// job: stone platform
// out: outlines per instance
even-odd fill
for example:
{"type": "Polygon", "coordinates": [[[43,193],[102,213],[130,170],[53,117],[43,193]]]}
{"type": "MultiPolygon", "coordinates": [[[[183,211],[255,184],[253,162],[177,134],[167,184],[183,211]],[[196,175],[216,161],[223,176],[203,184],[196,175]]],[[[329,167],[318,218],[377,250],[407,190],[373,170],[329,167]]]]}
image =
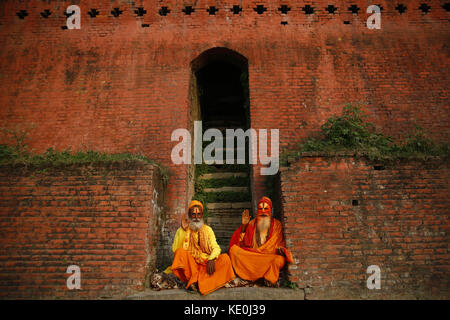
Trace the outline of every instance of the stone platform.
{"type": "Polygon", "coordinates": [[[204,296],[198,293],[192,293],[182,289],[170,289],[158,291],[147,289],[141,292],[132,294],[124,298],[126,300],[304,300],[304,291],[300,289],[278,288],[254,287],[240,287],[236,288],[222,288],[215,291],[208,295],[204,296]]]}

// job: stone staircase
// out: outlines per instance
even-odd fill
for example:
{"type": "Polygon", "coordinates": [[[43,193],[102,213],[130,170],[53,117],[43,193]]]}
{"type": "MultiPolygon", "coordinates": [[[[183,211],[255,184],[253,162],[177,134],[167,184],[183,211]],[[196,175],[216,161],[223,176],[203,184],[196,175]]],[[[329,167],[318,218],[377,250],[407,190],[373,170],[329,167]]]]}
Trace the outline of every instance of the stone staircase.
{"type": "MultiPolygon", "coordinates": [[[[221,248],[223,253],[227,252],[230,239],[233,233],[241,224],[241,217],[243,209],[251,209],[251,201],[244,202],[214,202],[206,204],[208,213],[206,220],[206,223],[213,228],[217,241],[221,248]]],[[[243,172],[219,172],[203,174],[199,178],[200,180],[207,179],[224,179],[237,177],[248,178],[248,172],[241,171],[243,172]]],[[[250,193],[250,189],[249,186],[222,186],[217,188],[205,188],[203,192],[227,192],[250,193]]]]}
{"type": "MultiPolygon", "coordinates": [[[[242,196],[246,194],[250,196],[232,201],[215,201],[206,203],[207,211],[206,223],[213,228],[217,241],[221,248],[223,253],[227,252],[230,239],[234,232],[241,224],[242,211],[245,209],[251,209],[251,196],[249,170],[249,165],[237,165],[237,153],[238,149],[235,142],[234,149],[234,165],[217,165],[209,166],[212,172],[204,173],[196,178],[200,181],[208,181],[217,183],[208,183],[216,186],[212,187],[206,187],[202,190],[204,194],[238,194],[242,196]],[[235,178],[240,178],[239,183],[234,183],[227,185],[224,181],[232,181],[235,178]],[[243,183],[244,179],[247,182],[243,183]]],[[[238,127],[223,126],[219,123],[215,123],[215,127],[220,130],[225,138],[225,130],[231,128],[235,129],[238,127]]],[[[218,152],[225,152],[230,150],[225,147],[218,152]]]]}

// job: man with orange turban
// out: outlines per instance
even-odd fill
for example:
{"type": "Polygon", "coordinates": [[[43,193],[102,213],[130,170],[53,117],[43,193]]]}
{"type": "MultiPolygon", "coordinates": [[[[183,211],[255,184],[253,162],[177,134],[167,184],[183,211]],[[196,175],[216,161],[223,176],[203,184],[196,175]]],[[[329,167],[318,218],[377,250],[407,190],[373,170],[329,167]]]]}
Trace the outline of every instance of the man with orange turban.
{"type": "Polygon", "coordinates": [[[248,210],[244,210],[242,217],[242,224],[234,233],[230,241],[229,248],[229,255],[235,272],[241,279],[253,281],[263,278],[265,283],[270,285],[267,281],[274,285],[279,280],[279,272],[286,262],[293,263],[293,258],[291,252],[285,248],[285,244],[282,232],[282,226],[280,221],[272,217],[272,201],[267,197],[263,197],[258,201],[256,219],[250,220],[250,216],[248,210]]]}
{"type": "Polygon", "coordinates": [[[173,272],[179,279],[185,283],[188,290],[199,291],[202,295],[206,295],[223,286],[235,278],[230,259],[227,254],[221,254],[221,249],[216,240],[215,235],[211,227],[204,224],[203,217],[203,206],[201,202],[193,199],[188,208],[188,217],[183,216],[181,226],[176,233],[172,247],[174,254],[173,264],[164,272],[168,273],[173,272]]]}

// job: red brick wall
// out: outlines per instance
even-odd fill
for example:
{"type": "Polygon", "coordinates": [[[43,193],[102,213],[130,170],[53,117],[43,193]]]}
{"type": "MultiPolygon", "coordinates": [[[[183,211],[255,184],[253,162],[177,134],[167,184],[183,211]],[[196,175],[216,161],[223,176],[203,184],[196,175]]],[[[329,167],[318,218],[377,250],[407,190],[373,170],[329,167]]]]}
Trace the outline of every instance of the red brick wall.
{"type": "Polygon", "coordinates": [[[156,247],[159,243],[162,190],[158,169],[139,162],[124,162],[47,168],[43,171],[19,166],[0,166],[0,298],[94,298],[120,296],[143,288],[146,274],[155,267],[156,247]],[[67,290],[66,281],[69,276],[66,272],[69,265],[79,265],[81,272],[81,289],[67,290]]]}
{"type": "Polygon", "coordinates": [[[373,164],[365,160],[356,160],[351,157],[330,158],[311,156],[305,156],[281,171],[281,186],[285,233],[288,247],[293,251],[296,262],[289,267],[290,279],[303,287],[310,298],[324,297],[329,298],[420,297],[449,298],[450,261],[449,256],[449,170],[448,159],[429,161],[425,163],[412,160],[385,166],[383,170],[375,170],[373,164]],[[381,269],[381,290],[367,290],[366,282],[369,275],[366,271],[369,265],[378,265],[381,269]],[[358,205],[352,205],[353,200],[358,201],[358,205]]]}
{"type": "MultiPolygon", "coordinates": [[[[449,13],[441,7],[445,1],[431,0],[402,1],[409,9],[402,15],[395,10],[397,3],[381,0],[377,2],[383,6],[381,30],[370,30],[365,28],[367,1],[328,0],[308,2],[284,1],[291,9],[286,16],[279,12],[280,1],[240,1],[244,11],[235,16],[229,8],[237,2],[228,0],[217,3],[202,0],[191,4],[197,9],[190,17],[182,13],[182,3],[177,1],[117,1],[101,0],[71,1],[25,1],[7,0],[0,3],[0,124],[11,129],[17,124],[37,124],[26,142],[39,153],[52,146],[59,150],[69,147],[73,150],[92,149],[100,151],[141,153],[169,167],[172,172],[167,196],[168,212],[165,242],[173,236],[188,202],[187,168],[171,164],[170,153],[175,143],[169,140],[173,129],[189,127],[191,102],[189,93],[190,63],[204,51],[213,47],[226,47],[248,58],[251,126],[255,128],[279,128],[282,151],[292,148],[333,114],[338,113],[346,102],[366,102],[371,121],[388,134],[399,136],[413,127],[412,121],[416,119],[436,140],[448,141],[449,132],[448,27],[449,13]],[[63,30],[66,19],[63,13],[68,6],[80,2],[82,17],[81,30],[63,30]],[[307,2],[318,10],[313,15],[306,15],[302,9],[307,2]],[[418,8],[423,1],[432,6],[429,14],[423,14],[418,8]],[[253,10],[256,4],[264,4],[267,10],[261,16],[253,10]],[[137,17],[133,10],[142,5],[148,12],[142,17],[137,17]],[[164,4],[172,11],[166,16],[158,15],[158,9],[164,4]],[[220,10],[213,16],[206,12],[207,5],[216,5],[220,10]],[[339,10],[332,16],[323,9],[333,3],[339,10]],[[352,3],[360,6],[359,14],[352,14],[347,9],[352,3]],[[124,13],[115,19],[109,12],[118,6],[124,13]],[[95,7],[101,14],[91,19],[86,12],[95,7]],[[48,8],[54,13],[45,20],[39,13],[48,8]],[[29,15],[22,20],[15,13],[26,9],[29,15]]],[[[254,173],[254,193],[256,199],[266,192],[257,167],[254,173]]]]}

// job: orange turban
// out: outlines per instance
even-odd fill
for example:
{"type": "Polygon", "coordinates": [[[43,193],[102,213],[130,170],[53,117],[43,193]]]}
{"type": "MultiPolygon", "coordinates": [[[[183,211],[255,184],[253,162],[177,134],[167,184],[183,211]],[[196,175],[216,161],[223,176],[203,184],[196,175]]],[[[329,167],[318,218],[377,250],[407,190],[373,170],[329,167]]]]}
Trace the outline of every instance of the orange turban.
{"type": "Polygon", "coordinates": [[[197,205],[200,206],[202,211],[203,211],[204,207],[203,209],[203,205],[200,201],[196,200],[192,200],[189,205],[188,208],[188,210],[192,208],[192,207],[197,205]]]}
{"type": "Polygon", "coordinates": [[[270,199],[270,198],[264,196],[259,200],[257,208],[257,215],[267,215],[271,216],[272,212],[272,202],[270,199]]]}

